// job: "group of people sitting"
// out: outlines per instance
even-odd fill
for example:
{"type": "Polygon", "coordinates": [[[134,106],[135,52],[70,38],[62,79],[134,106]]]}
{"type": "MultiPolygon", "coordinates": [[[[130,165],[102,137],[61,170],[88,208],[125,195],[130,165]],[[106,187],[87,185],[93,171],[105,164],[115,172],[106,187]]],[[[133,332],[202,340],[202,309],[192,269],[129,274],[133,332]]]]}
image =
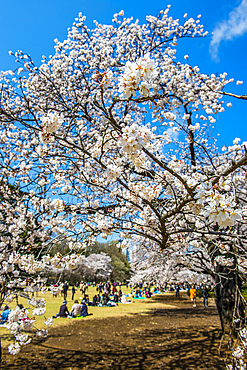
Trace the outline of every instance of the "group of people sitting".
{"type": "Polygon", "coordinates": [[[113,289],[112,293],[101,293],[95,294],[92,301],[89,301],[89,297],[86,293],[84,296],[82,302],[84,302],[89,306],[97,306],[101,307],[110,306],[115,306],[119,304],[117,303],[126,303],[126,296],[122,293],[121,289],[118,291],[113,289]]]}
{"type": "Polygon", "coordinates": [[[118,302],[122,299],[117,294],[111,295],[104,293],[101,295],[99,294],[94,296],[93,299],[92,304],[90,305],[95,306],[101,307],[110,306],[114,306],[118,305],[118,302]]]}
{"type": "Polygon", "coordinates": [[[61,305],[58,313],[53,317],[55,318],[66,317],[70,318],[79,317],[84,317],[92,314],[88,314],[88,306],[109,307],[116,306],[120,303],[131,303],[131,300],[127,300],[126,296],[120,289],[119,292],[115,292],[114,294],[108,294],[104,293],[100,295],[101,294],[95,294],[92,301],[89,301],[89,295],[85,294],[80,304],[76,299],[70,311],[68,309],[66,300],[64,300],[62,305],[61,305]]]}
{"type": "Polygon", "coordinates": [[[89,305],[101,307],[110,306],[117,306],[119,302],[120,303],[132,303],[130,299],[127,299],[126,295],[122,293],[121,288],[118,292],[117,290],[114,291],[110,294],[104,293],[101,295],[99,294],[94,296],[92,302],[89,302],[89,305]]]}
{"type": "Polygon", "coordinates": [[[141,298],[151,298],[151,297],[153,294],[150,289],[151,288],[142,288],[144,289],[137,288],[135,291],[134,288],[131,292],[132,296],[134,299],[141,298]]]}
{"type": "Polygon", "coordinates": [[[85,317],[89,315],[93,315],[88,313],[88,309],[85,301],[83,300],[80,305],[78,301],[79,300],[75,300],[70,312],[69,311],[67,306],[67,302],[65,299],[60,307],[59,311],[53,318],[67,318],[81,317],[85,317]]]}
{"type": "Polygon", "coordinates": [[[121,289],[119,292],[115,291],[114,293],[110,294],[104,293],[100,295],[101,294],[95,294],[94,298],[93,296],[93,301],[90,303],[89,301],[89,305],[102,307],[103,306],[116,306],[121,300],[123,295],[121,289]]]}

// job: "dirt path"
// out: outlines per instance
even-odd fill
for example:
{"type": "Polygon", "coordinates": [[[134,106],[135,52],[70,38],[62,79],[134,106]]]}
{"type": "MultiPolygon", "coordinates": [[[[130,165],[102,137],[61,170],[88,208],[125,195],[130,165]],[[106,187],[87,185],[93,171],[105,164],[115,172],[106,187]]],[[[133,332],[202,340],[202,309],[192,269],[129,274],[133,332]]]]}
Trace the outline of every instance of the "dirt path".
{"type": "Polygon", "coordinates": [[[211,369],[225,369],[224,362],[218,358],[219,334],[220,324],[215,306],[210,299],[210,308],[204,308],[201,303],[194,309],[188,298],[184,296],[178,300],[173,295],[166,295],[153,298],[172,306],[168,308],[151,310],[148,314],[132,314],[128,316],[90,320],[84,319],[71,321],[71,325],[50,330],[50,335],[43,343],[28,345],[17,357],[9,356],[4,348],[3,357],[2,369],[15,370],[31,370],[35,369],[44,370],[119,369],[182,369],[186,370],[211,369]]]}

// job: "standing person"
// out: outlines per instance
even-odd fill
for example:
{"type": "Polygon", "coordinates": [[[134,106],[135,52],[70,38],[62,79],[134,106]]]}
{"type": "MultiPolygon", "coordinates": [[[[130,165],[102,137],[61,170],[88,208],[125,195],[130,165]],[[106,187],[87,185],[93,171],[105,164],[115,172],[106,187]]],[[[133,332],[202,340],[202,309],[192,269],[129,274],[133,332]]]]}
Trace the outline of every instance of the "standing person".
{"type": "Polygon", "coordinates": [[[34,288],[34,289],[36,293],[36,297],[38,297],[39,289],[40,291],[40,286],[38,283],[34,288]]]}
{"type": "Polygon", "coordinates": [[[101,294],[103,290],[103,284],[101,281],[99,284],[99,293],[101,294]]]}
{"type": "Polygon", "coordinates": [[[190,296],[191,300],[193,303],[193,307],[196,307],[196,292],[195,285],[192,285],[192,288],[190,290],[190,296]]]}
{"type": "Polygon", "coordinates": [[[3,285],[2,284],[1,293],[1,299],[3,299],[4,298],[6,293],[7,293],[7,286],[3,285]]]}
{"type": "Polygon", "coordinates": [[[30,288],[31,286],[32,297],[34,297],[34,285],[36,285],[32,282],[31,281],[30,288]]]}
{"type": "Polygon", "coordinates": [[[74,285],[72,285],[72,302],[74,299],[74,297],[76,290],[74,285]]]}
{"type": "Polygon", "coordinates": [[[179,285],[176,285],[176,297],[179,298],[179,293],[180,289],[179,285]]]}
{"type": "Polygon", "coordinates": [[[85,294],[87,288],[86,283],[83,283],[82,290],[82,295],[86,295],[85,294]]]}
{"type": "Polygon", "coordinates": [[[56,287],[57,289],[57,284],[53,284],[55,285],[51,286],[50,291],[51,289],[53,298],[56,297],[57,297],[57,291],[56,287]]]}
{"type": "Polygon", "coordinates": [[[116,288],[116,291],[114,293],[114,302],[117,303],[118,303],[118,292],[116,288]]]}
{"type": "Polygon", "coordinates": [[[83,293],[83,289],[84,285],[83,281],[81,281],[80,286],[80,290],[82,295],[83,293]]]}
{"type": "Polygon", "coordinates": [[[67,296],[67,292],[69,287],[67,282],[65,282],[63,286],[63,288],[64,300],[66,300],[67,296]]]}
{"type": "Polygon", "coordinates": [[[104,286],[104,293],[106,294],[110,294],[110,288],[108,283],[106,282],[104,286]]]}
{"type": "Polygon", "coordinates": [[[203,286],[203,288],[201,292],[202,298],[203,296],[203,302],[205,308],[205,306],[208,307],[208,300],[209,294],[207,289],[206,286],[203,286]]]}

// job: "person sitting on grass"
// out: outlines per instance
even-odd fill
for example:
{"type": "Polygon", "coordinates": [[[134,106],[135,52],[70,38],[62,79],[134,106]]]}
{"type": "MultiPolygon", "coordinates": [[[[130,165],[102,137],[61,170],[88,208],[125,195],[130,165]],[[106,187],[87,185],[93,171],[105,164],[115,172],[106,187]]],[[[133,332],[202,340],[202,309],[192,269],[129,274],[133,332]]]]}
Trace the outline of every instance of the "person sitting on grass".
{"type": "Polygon", "coordinates": [[[72,305],[70,316],[72,317],[76,317],[80,316],[81,309],[82,307],[78,302],[78,300],[75,300],[73,306],[72,305]]]}
{"type": "Polygon", "coordinates": [[[82,300],[84,303],[89,304],[89,296],[86,294],[84,294],[84,296],[82,300]]]}
{"type": "Polygon", "coordinates": [[[110,299],[107,303],[107,307],[113,307],[118,305],[119,304],[111,300],[110,299]]]}
{"type": "Polygon", "coordinates": [[[141,293],[139,289],[138,288],[135,292],[134,298],[141,298],[142,297],[141,293]]]}
{"type": "Polygon", "coordinates": [[[4,309],[1,315],[1,320],[0,324],[3,324],[7,322],[9,314],[11,311],[9,308],[10,307],[6,305],[4,308],[4,309]]]}
{"type": "Polygon", "coordinates": [[[54,318],[68,318],[66,317],[70,314],[69,313],[67,306],[67,302],[68,301],[64,300],[62,305],[60,306],[59,313],[54,316],[54,318]]]}
{"type": "Polygon", "coordinates": [[[100,304],[101,302],[102,306],[106,306],[107,304],[107,298],[105,292],[103,295],[102,293],[100,304]]]}
{"type": "Polygon", "coordinates": [[[106,306],[107,304],[110,300],[110,298],[108,294],[105,294],[106,302],[106,306]]]}
{"type": "Polygon", "coordinates": [[[85,317],[89,315],[93,315],[92,314],[88,314],[88,309],[86,303],[82,302],[81,307],[81,309],[80,316],[85,317]]]}
{"type": "Polygon", "coordinates": [[[151,298],[152,294],[150,290],[150,288],[145,294],[146,298],[151,298]]]}
{"type": "Polygon", "coordinates": [[[62,292],[64,296],[64,300],[66,300],[67,296],[68,289],[69,287],[67,281],[66,281],[63,286],[63,291],[62,292]]]}
{"type": "Polygon", "coordinates": [[[92,305],[93,306],[97,306],[98,298],[96,294],[95,294],[93,298],[92,305]]]}

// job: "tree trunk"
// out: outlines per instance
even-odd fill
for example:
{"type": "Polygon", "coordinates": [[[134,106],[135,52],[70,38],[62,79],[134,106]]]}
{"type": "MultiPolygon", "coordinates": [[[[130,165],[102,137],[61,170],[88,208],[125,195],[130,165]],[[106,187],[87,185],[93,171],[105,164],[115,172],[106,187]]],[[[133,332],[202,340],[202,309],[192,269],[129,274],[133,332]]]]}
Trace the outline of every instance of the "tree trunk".
{"type": "Polygon", "coordinates": [[[217,264],[215,272],[215,300],[218,311],[220,317],[223,334],[233,335],[233,337],[236,337],[236,328],[241,328],[245,320],[244,309],[244,304],[243,300],[240,295],[241,287],[241,280],[237,272],[234,268],[230,268],[226,266],[222,266],[217,264]]]}

